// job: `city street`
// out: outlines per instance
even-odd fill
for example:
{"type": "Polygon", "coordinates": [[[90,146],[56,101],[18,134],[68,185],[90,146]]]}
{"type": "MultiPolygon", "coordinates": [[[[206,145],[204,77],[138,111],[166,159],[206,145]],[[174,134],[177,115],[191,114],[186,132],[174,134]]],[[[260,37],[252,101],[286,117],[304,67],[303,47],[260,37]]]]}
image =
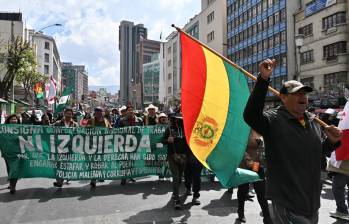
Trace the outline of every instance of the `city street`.
{"type": "MultiPolygon", "coordinates": [[[[107,181],[97,184],[96,190],[90,190],[89,182],[74,181],[60,189],[52,187],[53,180],[40,178],[20,180],[17,185],[17,191],[15,195],[11,195],[6,188],[7,186],[4,161],[0,160],[0,218],[0,224],[21,223],[91,223],[159,223],[163,224],[170,223],[234,223],[237,216],[237,197],[235,189],[233,195],[221,188],[218,182],[211,183],[203,177],[201,206],[191,206],[191,198],[186,199],[182,210],[175,211],[171,200],[171,181],[163,181],[159,182],[157,177],[139,178],[136,183],[130,183],[120,187],[120,181],[107,181]]],[[[319,224],[337,224],[346,223],[329,217],[329,211],[336,209],[329,184],[325,186],[321,199],[320,219],[319,224]]],[[[246,206],[246,213],[247,223],[262,223],[262,217],[260,217],[260,209],[255,197],[253,202],[247,201],[246,206]]]]}

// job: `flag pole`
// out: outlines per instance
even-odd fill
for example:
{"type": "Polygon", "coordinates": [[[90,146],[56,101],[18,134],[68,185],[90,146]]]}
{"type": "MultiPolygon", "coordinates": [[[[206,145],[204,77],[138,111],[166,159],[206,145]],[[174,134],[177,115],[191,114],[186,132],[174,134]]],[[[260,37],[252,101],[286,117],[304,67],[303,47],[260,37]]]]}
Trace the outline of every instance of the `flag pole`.
{"type": "MultiPolygon", "coordinates": [[[[255,81],[257,81],[257,77],[256,77],[238,65],[219,53],[205,44],[195,38],[194,38],[188,34],[178,27],[173,24],[171,26],[177,30],[179,32],[185,35],[192,40],[208,49],[209,50],[217,56],[223,58],[226,62],[234,67],[240,71],[246,76],[250,78],[255,81]]],[[[279,97],[280,95],[279,91],[270,86],[268,86],[269,91],[271,91],[274,95],[279,97]]],[[[316,116],[314,119],[317,122],[322,126],[324,126],[325,127],[329,125],[327,124],[316,116]]]]}

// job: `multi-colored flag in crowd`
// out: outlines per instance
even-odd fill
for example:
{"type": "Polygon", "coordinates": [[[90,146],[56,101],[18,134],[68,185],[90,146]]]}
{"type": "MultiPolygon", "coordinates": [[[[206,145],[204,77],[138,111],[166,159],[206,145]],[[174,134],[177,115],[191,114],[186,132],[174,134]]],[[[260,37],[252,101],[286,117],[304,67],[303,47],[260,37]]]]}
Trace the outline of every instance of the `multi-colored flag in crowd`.
{"type": "Polygon", "coordinates": [[[340,120],[338,126],[338,127],[341,131],[342,129],[343,135],[341,139],[341,146],[338,148],[337,148],[335,152],[336,156],[336,160],[349,160],[349,102],[348,100],[342,112],[340,112],[340,117],[339,115],[340,120]]]}
{"type": "Polygon", "coordinates": [[[238,168],[247,146],[250,130],[249,126],[244,122],[243,113],[246,104],[250,93],[245,75],[240,70],[228,63],[225,59],[191,38],[187,34],[180,31],[180,37],[182,52],[182,80],[181,99],[185,133],[187,141],[193,153],[205,166],[213,171],[222,184],[227,187],[237,186],[243,183],[252,182],[258,180],[258,176],[255,172],[238,168]]]}
{"type": "Polygon", "coordinates": [[[64,110],[69,99],[72,92],[72,89],[70,87],[66,87],[63,92],[61,97],[60,98],[57,106],[55,110],[55,113],[59,113],[63,111],[64,110]]]}
{"type": "Polygon", "coordinates": [[[36,98],[43,98],[44,94],[43,91],[42,84],[43,83],[39,82],[37,83],[36,83],[34,87],[34,91],[36,95],[36,98]]]}
{"type": "Polygon", "coordinates": [[[49,82],[45,87],[46,94],[46,98],[48,102],[48,104],[53,104],[55,103],[56,95],[56,91],[57,87],[56,80],[52,77],[54,76],[50,76],[50,78],[49,82]]]}

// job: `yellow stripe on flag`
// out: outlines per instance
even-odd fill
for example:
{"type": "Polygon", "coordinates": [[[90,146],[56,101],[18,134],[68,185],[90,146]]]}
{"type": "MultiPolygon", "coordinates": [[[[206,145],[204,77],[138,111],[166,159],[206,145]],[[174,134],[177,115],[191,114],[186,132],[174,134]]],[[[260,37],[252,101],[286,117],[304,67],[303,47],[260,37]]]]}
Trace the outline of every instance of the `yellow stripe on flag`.
{"type": "Polygon", "coordinates": [[[206,162],[207,158],[215,147],[220,139],[225,126],[225,124],[227,117],[229,105],[229,82],[224,64],[222,59],[203,47],[204,54],[205,54],[207,70],[207,78],[204,97],[201,110],[195,124],[190,140],[190,146],[192,151],[202,164],[209,168],[206,162]]]}

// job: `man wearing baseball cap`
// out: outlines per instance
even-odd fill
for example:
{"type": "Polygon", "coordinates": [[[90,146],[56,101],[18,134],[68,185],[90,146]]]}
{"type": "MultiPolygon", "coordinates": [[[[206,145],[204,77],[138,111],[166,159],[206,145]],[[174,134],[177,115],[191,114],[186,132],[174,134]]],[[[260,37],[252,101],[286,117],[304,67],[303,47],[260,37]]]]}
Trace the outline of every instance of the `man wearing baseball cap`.
{"type": "Polygon", "coordinates": [[[309,103],[307,94],[312,91],[312,88],[294,80],[284,82],[280,91],[280,97],[282,105],[274,109],[264,112],[265,100],[269,85],[270,77],[276,64],[276,60],[266,59],[260,63],[259,68],[260,73],[256,83],[246,105],[244,113],[244,119],[249,126],[263,136],[265,143],[265,151],[267,168],[266,181],[266,197],[272,200],[274,214],[276,219],[274,223],[283,224],[293,223],[302,224],[314,224],[318,223],[319,210],[320,204],[320,177],[321,157],[323,153],[329,152],[334,150],[339,146],[342,133],[338,128],[332,125],[323,128],[327,138],[323,139],[321,135],[321,129],[315,121],[313,116],[306,111],[309,103]]]}

